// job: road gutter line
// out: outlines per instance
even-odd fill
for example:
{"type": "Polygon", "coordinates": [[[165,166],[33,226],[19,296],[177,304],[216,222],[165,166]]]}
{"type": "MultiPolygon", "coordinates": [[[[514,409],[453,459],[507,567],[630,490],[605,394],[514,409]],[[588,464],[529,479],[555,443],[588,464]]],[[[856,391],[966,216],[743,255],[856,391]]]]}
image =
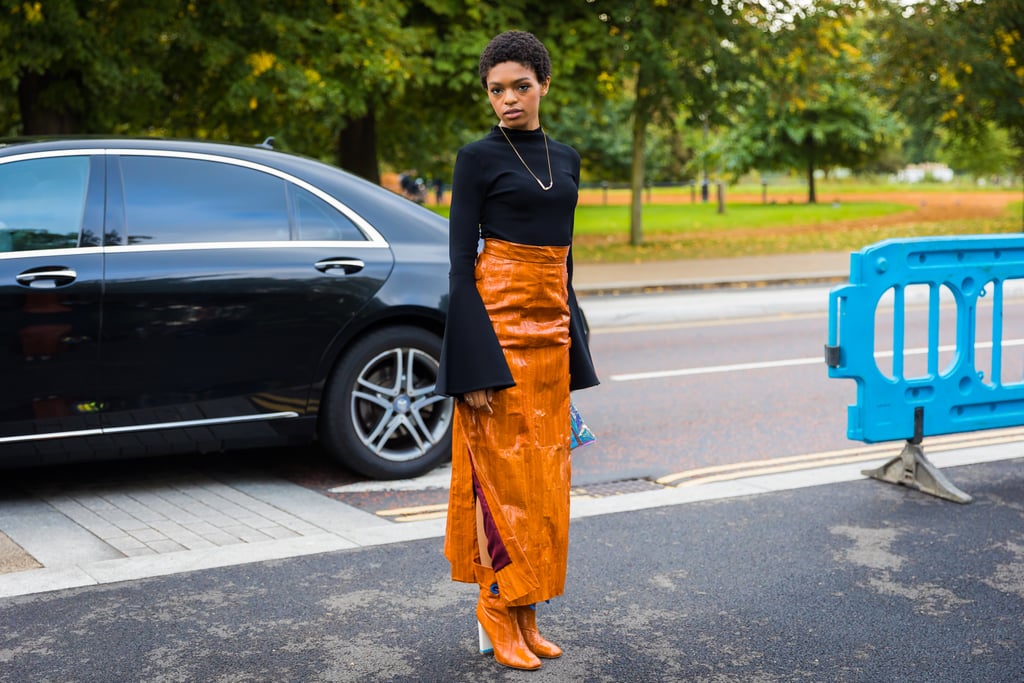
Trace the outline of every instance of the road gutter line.
{"type": "MultiPolygon", "coordinates": [[[[891,441],[845,449],[711,466],[669,474],[658,478],[655,482],[662,485],[670,485],[679,480],[703,477],[705,475],[737,471],[755,470],[796,463],[808,463],[805,467],[813,467],[822,466],[849,456],[858,457],[858,461],[875,459],[881,457],[892,457],[900,452],[903,442],[891,441]]],[[[929,438],[924,445],[928,452],[948,451],[1024,440],[1024,428],[1008,428],[1000,430],[993,430],[980,435],[974,433],[943,435],[929,438]]]]}

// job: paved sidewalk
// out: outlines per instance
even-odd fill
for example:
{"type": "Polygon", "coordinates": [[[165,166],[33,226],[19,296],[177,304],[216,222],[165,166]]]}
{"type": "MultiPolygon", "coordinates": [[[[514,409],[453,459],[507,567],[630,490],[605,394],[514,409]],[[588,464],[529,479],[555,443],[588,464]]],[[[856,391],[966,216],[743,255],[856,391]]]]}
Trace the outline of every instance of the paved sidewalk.
{"type": "MultiPolygon", "coordinates": [[[[155,466],[147,477],[100,474],[56,487],[39,481],[33,473],[12,476],[0,488],[0,532],[17,546],[5,545],[9,555],[20,548],[42,568],[0,574],[0,597],[136,579],[144,577],[421,538],[425,528],[392,523],[380,517],[338,502],[310,489],[263,473],[225,472],[213,468],[204,472],[175,469],[168,463],[164,471],[155,466]]],[[[439,533],[428,525],[429,533],[439,533]]]]}
{"type": "MultiPolygon", "coordinates": [[[[934,457],[976,500],[966,507],[859,477],[860,464],[574,502],[566,595],[538,608],[543,633],[565,648],[565,655],[531,674],[506,670],[476,651],[473,615],[476,587],[450,582],[440,543],[441,525],[428,523],[392,524],[421,540],[296,554],[277,561],[235,566],[182,567],[176,559],[202,550],[160,554],[149,579],[0,599],[0,680],[114,683],[141,681],[393,681],[397,682],[509,680],[740,683],[1019,683],[1024,680],[1024,467],[1019,442],[934,457]]],[[[286,493],[287,486],[263,481],[261,500],[286,493]]],[[[239,487],[255,494],[255,481],[239,487]]],[[[248,544],[272,546],[292,539],[248,544]]]]}
{"type": "MultiPolygon", "coordinates": [[[[30,477],[15,477],[0,486],[0,533],[7,536],[42,566],[0,575],[0,598],[132,580],[164,575],[443,536],[444,518],[402,522],[365,512],[300,485],[261,472],[227,471],[211,466],[207,471],[173,470],[169,464],[166,472],[154,467],[149,477],[100,475],[53,488],[30,477]]],[[[877,460],[704,484],[650,485],[637,490],[574,489],[572,519],[860,480],[861,470],[879,466],[895,453],[879,452],[877,460]]],[[[940,468],[1001,461],[1022,456],[1020,440],[931,454],[931,461],[940,468]]],[[[440,471],[429,477],[431,487],[446,488],[448,478],[440,471]]]]}

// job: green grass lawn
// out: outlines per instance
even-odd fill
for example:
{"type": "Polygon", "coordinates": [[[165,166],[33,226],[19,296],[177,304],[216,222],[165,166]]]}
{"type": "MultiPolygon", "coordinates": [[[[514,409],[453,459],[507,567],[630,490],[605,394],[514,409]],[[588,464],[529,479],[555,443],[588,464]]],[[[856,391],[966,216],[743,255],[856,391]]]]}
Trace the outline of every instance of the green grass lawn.
{"type": "MultiPolygon", "coordinates": [[[[748,230],[786,226],[813,226],[911,211],[915,207],[906,204],[873,202],[855,203],[839,202],[835,204],[727,204],[724,214],[718,213],[717,204],[648,204],[643,207],[643,228],[645,235],[700,233],[710,231],[748,230]]],[[[577,235],[628,235],[630,210],[628,206],[584,206],[577,207],[575,229],[577,235]]]]}
{"type": "MultiPolygon", "coordinates": [[[[716,203],[657,203],[656,193],[653,202],[644,205],[643,222],[644,243],[638,246],[629,244],[629,207],[621,205],[606,206],[587,204],[577,207],[573,256],[579,262],[640,262],[656,260],[714,258],[825,251],[855,251],[884,239],[971,234],[1022,233],[1023,202],[1009,203],[1003,216],[995,219],[964,219],[930,222],[893,222],[889,217],[913,210],[914,206],[895,202],[856,202],[775,204],[727,203],[725,214],[718,214],[716,203]],[[873,223],[872,218],[886,219],[873,223]]],[[[442,215],[447,215],[447,207],[432,207],[442,215]]]]}
{"type": "Polygon", "coordinates": [[[852,252],[885,239],[973,234],[1021,233],[1021,220],[1019,214],[1001,219],[902,224],[898,226],[870,226],[832,230],[779,231],[768,228],[757,231],[723,231],[719,234],[677,235],[647,237],[641,246],[632,246],[625,235],[607,235],[603,240],[577,239],[573,247],[574,257],[578,262],[641,262],[662,260],[739,257],[791,253],[805,253],[834,251],[852,252]]]}
{"type": "MultiPolygon", "coordinates": [[[[644,204],[643,225],[645,234],[676,233],[680,234],[739,229],[744,230],[799,225],[814,226],[855,219],[894,214],[912,210],[912,205],[896,203],[865,202],[861,203],[840,202],[835,204],[727,204],[725,213],[718,213],[717,204],[644,204]]],[[[630,207],[622,205],[603,206],[583,205],[576,209],[575,229],[576,235],[628,235],[630,207]]],[[[429,206],[438,213],[447,217],[448,206],[429,206]]]]}

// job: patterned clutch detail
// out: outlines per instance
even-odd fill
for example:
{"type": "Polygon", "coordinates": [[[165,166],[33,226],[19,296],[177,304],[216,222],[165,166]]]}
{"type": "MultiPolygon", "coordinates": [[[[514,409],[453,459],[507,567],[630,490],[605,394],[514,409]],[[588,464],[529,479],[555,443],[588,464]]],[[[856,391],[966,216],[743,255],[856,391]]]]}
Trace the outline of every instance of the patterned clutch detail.
{"type": "Polygon", "coordinates": [[[596,437],[584,421],[576,407],[570,402],[571,441],[570,445],[571,449],[586,445],[594,441],[596,437]]]}

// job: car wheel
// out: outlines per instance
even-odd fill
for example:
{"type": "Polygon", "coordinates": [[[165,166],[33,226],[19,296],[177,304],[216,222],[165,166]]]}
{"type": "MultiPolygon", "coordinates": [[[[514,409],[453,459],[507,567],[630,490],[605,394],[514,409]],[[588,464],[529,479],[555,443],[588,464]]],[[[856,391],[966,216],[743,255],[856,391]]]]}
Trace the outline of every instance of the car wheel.
{"type": "Polygon", "coordinates": [[[414,477],[430,471],[450,456],[451,426],[454,412],[453,399],[433,393],[438,375],[441,340],[435,334],[417,327],[401,326],[374,331],[356,343],[346,352],[335,368],[325,394],[325,406],[320,418],[320,436],[326,451],[333,459],[366,476],[378,479],[393,479],[414,477]]]}

